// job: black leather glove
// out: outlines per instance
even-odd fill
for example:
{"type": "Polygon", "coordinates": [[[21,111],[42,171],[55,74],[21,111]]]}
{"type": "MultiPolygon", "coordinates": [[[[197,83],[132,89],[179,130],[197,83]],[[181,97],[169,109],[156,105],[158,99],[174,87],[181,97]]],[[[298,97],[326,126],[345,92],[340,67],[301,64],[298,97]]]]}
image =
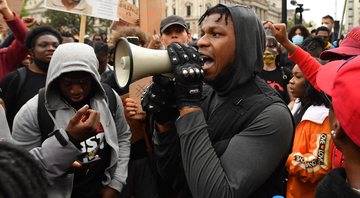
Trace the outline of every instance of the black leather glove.
{"type": "Polygon", "coordinates": [[[202,60],[201,56],[196,50],[196,49],[188,45],[181,44],[177,43],[172,43],[174,44],[169,45],[167,49],[170,60],[173,68],[172,68],[175,78],[175,90],[176,102],[179,109],[186,107],[200,107],[201,103],[202,94],[202,90],[204,73],[201,66],[202,60]]]}
{"type": "Polygon", "coordinates": [[[168,77],[160,75],[155,75],[157,76],[153,76],[153,83],[149,87],[143,96],[141,100],[141,104],[144,111],[153,116],[155,121],[160,124],[166,123],[170,121],[175,121],[179,114],[175,101],[174,88],[174,82],[168,77]]]}

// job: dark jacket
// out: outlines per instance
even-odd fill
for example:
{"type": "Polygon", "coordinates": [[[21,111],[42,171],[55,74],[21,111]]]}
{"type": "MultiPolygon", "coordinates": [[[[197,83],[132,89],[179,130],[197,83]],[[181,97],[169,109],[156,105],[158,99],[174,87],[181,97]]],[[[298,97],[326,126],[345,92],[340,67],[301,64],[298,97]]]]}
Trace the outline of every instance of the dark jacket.
{"type": "Polygon", "coordinates": [[[234,25],[236,37],[236,49],[234,62],[228,66],[228,70],[215,80],[207,83],[211,86],[204,91],[204,101],[200,110],[187,114],[176,121],[176,127],[170,131],[160,134],[156,132],[154,137],[155,167],[166,185],[179,192],[178,197],[194,197],[198,198],[213,197],[271,197],[281,192],[274,190],[281,186],[280,175],[280,170],[291,148],[293,129],[290,113],[286,105],[281,102],[274,101],[282,101],[269,86],[255,75],[263,68],[264,31],[254,12],[249,8],[242,6],[226,7],[230,12],[234,25]],[[253,107],[257,114],[251,121],[243,122],[243,118],[253,107]],[[265,100],[273,100],[266,106],[261,106],[265,100]]]}
{"type": "Polygon", "coordinates": [[[360,198],[360,194],[358,194],[353,190],[351,188],[347,182],[346,179],[347,178],[346,173],[344,168],[337,168],[329,172],[319,184],[316,190],[315,194],[315,198],[360,198]]]}

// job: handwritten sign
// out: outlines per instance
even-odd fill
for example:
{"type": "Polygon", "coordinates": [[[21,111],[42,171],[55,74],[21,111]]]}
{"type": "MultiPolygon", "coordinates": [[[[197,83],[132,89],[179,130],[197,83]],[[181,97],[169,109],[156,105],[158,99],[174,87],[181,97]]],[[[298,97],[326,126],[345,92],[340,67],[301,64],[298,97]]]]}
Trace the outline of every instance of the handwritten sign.
{"type": "Polygon", "coordinates": [[[152,80],[152,76],[148,77],[147,77],[134,82],[129,85],[129,97],[135,100],[139,105],[139,112],[143,112],[143,111],[140,104],[141,104],[141,98],[143,95],[144,91],[146,91],[147,87],[151,84],[152,80]]]}
{"type": "Polygon", "coordinates": [[[138,23],[139,19],[140,12],[139,14],[139,9],[137,6],[127,2],[123,0],[120,0],[119,4],[118,15],[120,19],[129,23],[135,25],[138,23]]]}

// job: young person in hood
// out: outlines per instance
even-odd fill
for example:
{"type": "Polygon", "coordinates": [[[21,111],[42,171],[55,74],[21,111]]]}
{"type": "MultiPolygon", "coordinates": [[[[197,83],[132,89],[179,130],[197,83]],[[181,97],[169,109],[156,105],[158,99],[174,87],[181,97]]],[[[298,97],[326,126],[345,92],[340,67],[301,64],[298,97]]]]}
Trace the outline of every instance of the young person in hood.
{"type": "Polygon", "coordinates": [[[161,124],[155,119],[154,143],[155,163],[158,172],[167,183],[175,189],[179,190],[180,197],[270,197],[283,193],[282,174],[285,162],[291,147],[293,132],[292,116],[287,107],[274,90],[256,75],[263,67],[263,55],[265,44],[265,35],[262,25],[253,11],[245,6],[227,6],[220,4],[207,10],[200,20],[202,34],[198,41],[199,53],[193,48],[187,45],[176,43],[170,44],[167,48],[172,64],[175,81],[173,88],[169,85],[166,93],[157,91],[156,86],[151,86],[144,96],[142,104],[147,113],[168,114],[168,122],[162,120],[161,124]],[[171,109],[165,107],[170,103],[176,103],[177,114],[169,114],[171,109]],[[203,89],[203,79],[206,84],[203,89]]]}
{"type": "Polygon", "coordinates": [[[45,170],[51,185],[48,191],[48,197],[117,197],[126,181],[130,147],[130,132],[124,116],[123,108],[120,98],[116,96],[116,113],[112,116],[107,102],[108,98],[100,81],[100,76],[98,72],[98,62],[92,47],[82,43],[68,43],[59,46],[53,55],[48,71],[45,88],[45,106],[54,124],[54,130],[43,143],[38,119],[38,105],[39,95],[35,96],[22,107],[14,119],[13,132],[14,143],[30,151],[45,170]]]}

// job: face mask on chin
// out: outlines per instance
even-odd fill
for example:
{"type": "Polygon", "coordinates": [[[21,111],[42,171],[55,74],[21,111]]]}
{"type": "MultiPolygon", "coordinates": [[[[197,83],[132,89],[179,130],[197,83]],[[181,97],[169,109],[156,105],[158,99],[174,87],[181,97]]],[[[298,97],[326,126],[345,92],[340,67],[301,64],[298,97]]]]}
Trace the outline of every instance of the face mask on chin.
{"type": "Polygon", "coordinates": [[[34,57],[34,62],[36,66],[40,68],[43,72],[47,73],[49,65],[49,63],[46,63],[42,61],[35,58],[34,57]]]}

